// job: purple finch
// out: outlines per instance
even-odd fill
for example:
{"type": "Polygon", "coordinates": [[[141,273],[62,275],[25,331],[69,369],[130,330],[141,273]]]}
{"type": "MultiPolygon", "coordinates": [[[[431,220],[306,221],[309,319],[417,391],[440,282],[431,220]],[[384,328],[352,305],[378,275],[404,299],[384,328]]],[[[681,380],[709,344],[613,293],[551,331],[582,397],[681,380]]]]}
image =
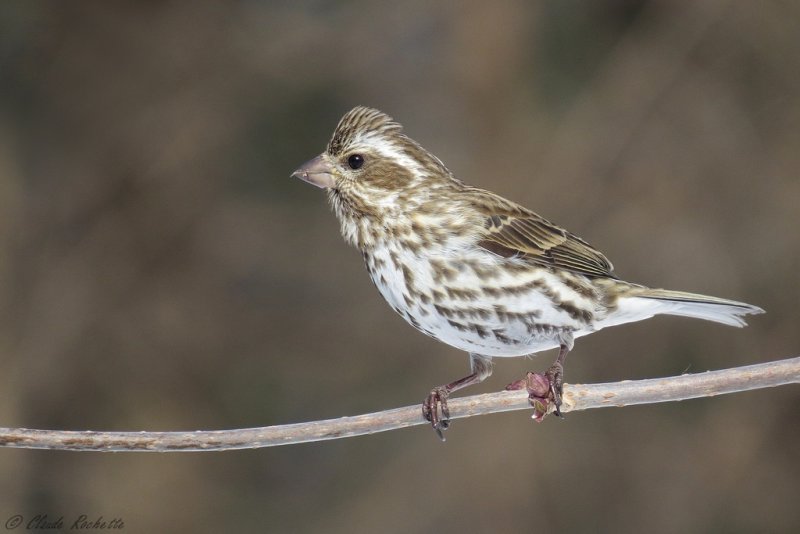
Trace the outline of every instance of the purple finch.
{"type": "Polygon", "coordinates": [[[403,133],[402,126],[380,111],[358,106],[342,117],[325,151],[293,172],[293,176],[325,189],[346,241],[361,251],[370,277],[387,303],[413,327],[438,340],[469,353],[472,373],[454,382],[433,388],[423,403],[423,415],[441,437],[449,422],[447,399],[452,392],[484,380],[492,373],[492,357],[524,356],[558,347],[558,358],[544,375],[529,373],[526,379],[513,383],[509,388],[527,388],[538,417],[544,416],[551,401],[556,414],[560,415],[564,360],[577,338],[610,326],[646,319],[661,313],[708,320],[739,327],[746,325],[741,316],[764,312],[760,308],[744,303],[691,293],[650,288],[618,279],[605,256],[586,242],[522,206],[483,189],[470,186],[455,178],[439,159],[403,133]]]}

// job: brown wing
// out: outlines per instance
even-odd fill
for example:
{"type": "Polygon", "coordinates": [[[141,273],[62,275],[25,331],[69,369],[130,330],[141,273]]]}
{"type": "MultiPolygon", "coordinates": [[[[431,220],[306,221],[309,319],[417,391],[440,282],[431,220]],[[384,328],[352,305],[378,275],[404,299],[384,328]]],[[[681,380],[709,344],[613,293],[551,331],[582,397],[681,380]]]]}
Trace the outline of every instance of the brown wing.
{"type": "Polygon", "coordinates": [[[478,244],[486,250],[505,257],[521,257],[538,264],[559,267],[577,273],[589,276],[615,277],[613,273],[613,266],[605,256],[580,238],[555,225],[538,215],[520,206],[486,191],[470,188],[470,196],[474,197],[474,206],[485,216],[484,225],[486,231],[478,244]]]}

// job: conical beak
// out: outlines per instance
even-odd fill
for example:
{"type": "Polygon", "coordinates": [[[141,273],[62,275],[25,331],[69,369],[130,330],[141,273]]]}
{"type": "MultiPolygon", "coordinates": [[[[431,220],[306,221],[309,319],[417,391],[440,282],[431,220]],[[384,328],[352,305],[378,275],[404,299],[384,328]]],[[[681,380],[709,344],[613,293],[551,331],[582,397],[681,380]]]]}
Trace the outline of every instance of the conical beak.
{"type": "Polygon", "coordinates": [[[332,166],[327,162],[322,154],[304,164],[291,174],[292,177],[296,177],[320,188],[331,188],[335,187],[335,183],[332,166]]]}

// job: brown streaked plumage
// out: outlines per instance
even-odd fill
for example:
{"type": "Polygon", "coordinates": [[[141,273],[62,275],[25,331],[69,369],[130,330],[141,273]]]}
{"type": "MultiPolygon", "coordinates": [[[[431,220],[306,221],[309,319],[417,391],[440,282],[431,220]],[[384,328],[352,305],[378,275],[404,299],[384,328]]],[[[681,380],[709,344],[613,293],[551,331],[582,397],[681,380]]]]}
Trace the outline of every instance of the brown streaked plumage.
{"type": "Polygon", "coordinates": [[[466,185],[454,177],[441,161],[403,133],[402,127],[385,114],[372,108],[358,107],[345,114],[337,126],[325,152],[299,168],[293,175],[326,190],[346,241],[361,250],[369,276],[391,307],[416,329],[470,354],[471,375],[433,389],[423,404],[423,415],[441,437],[448,424],[447,397],[454,391],[479,382],[491,374],[493,357],[525,356],[551,348],[560,348],[557,359],[544,375],[529,373],[526,379],[509,384],[509,388],[527,388],[538,420],[544,416],[551,402],[559,416],[564,360],[576,338],[609,326],[646,319],[658,314],[682,315],[737,326],[746,324],[741,316],[764,312],[760,308],[739,302],[685,292],[653,289],[619,280],[605,256],[583,240],[527,209],[488,191],[466,185]]]}

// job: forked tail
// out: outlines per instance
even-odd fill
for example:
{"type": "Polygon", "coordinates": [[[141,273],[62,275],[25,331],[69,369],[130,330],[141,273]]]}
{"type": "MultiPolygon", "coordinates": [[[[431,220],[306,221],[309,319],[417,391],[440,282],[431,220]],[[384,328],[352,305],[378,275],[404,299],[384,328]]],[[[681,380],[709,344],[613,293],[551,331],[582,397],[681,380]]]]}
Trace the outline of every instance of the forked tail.
{"type": "Polygon", "coordinates": [[[632,292],[631,296],[657,301],[660,305],[653,311],[657,314],[665,314],[702,319],[742,328],[746,323],[743,317],[748,315],[764,313],[763,309],[746,303],[709,296],[685,292],[659,289],[642,288],[632,292]]]}

